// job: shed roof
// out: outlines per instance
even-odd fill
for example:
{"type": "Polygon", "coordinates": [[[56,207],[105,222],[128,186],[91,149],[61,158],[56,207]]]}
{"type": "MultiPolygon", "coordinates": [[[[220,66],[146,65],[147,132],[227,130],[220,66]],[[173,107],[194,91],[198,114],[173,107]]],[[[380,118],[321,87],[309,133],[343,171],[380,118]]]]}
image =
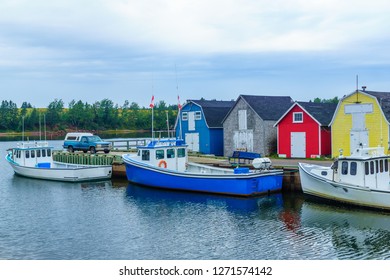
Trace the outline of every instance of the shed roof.
{"type": "Polygon", "coordinates": [[[298,104],[303,108],[314,118],[323,126],[328,126],[331,121],[337,106],[337,103],[327,103],[305,102],[300,102],[299,100],[298,104]]]}
{"type": "Polygon", "coordinates": [[[235,101],[227,101],[207,100],[202,99],[200,100],[187,100],[187,103],[191,103],[190,102],[194,103],[198,105],[202,108],[205,118],[207,124],[209,128],[222,128],[222,121],[227,113],[228,113],[230,109],[235,103],[235,101]]]}
{"type": "Polygon", "coordinates": [[[244,99],[260,117],[264,120],[273,120],[277,121],[291,106],[293,104],[293,100],[288,96],[268,96],[246,95],[240,95],[240,97],[244,99]]]}
{"type": "Polygon", "coordinates": [[[381,107],[384,114],[387,120],[390,122],[390,92],[386,92],[370,91],[362,91],[362,93],[370,94],[371,95],[377,98],[378,102],[381,107]]]}

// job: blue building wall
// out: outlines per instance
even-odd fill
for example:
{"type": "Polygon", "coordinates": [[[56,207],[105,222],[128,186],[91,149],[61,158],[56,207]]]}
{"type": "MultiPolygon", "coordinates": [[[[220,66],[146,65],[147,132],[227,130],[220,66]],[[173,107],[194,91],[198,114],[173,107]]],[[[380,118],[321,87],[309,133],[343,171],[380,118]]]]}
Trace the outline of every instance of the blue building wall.
{"type": "Polygon", "coordinates": [[[176,137],[178,138],[182,137],[186,141],[186,134],[191,133],[199,133],[199,152],[204,154],[208,154],[223,155],[223,132],[222,128],[210,129],[208,128],[204,114],[200,106],[191,102],[182,107],[180,114],[180,118],[176,124],[176,137]],[[200,112],[196,114],[201,114],[201,119],[197,120],[197,119],[194,120],[195,124],[195,130],[189,130],[189,119],[183,120],[183,113],[188,116],[189,112],[200,112]],[[181,136],[180,133],[180,121],[181,123],[181,136]]]}

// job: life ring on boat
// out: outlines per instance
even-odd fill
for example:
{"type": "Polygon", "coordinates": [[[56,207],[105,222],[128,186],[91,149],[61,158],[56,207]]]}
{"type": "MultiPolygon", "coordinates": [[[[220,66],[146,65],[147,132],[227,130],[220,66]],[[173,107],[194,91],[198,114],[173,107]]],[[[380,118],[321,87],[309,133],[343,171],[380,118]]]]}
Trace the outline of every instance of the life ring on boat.
{"type": "Polygon", "coordinates": [[[161,169],[161,167],[166,168],[167,168],[167,162],[163,160],[161,160],[158,165],[161,169]]]}

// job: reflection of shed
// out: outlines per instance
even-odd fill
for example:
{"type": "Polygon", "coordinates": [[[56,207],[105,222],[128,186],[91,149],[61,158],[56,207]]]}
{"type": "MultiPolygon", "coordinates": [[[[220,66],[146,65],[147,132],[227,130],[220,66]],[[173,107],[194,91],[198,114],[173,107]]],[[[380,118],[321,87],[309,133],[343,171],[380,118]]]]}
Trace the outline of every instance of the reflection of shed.
{"type": "Polygon", "coordinates": [[[184,139],[190,150],[206,154],[223,155],[223,133],[222,120],[226,114],[234,104],[234,101],[199,100],[188,100],[181,110],[176,123],[176,137],[184,139]]]}
{"type": "Polygon", "coordinates": [[[231,109],[223,121],[224,156],[230,156],[236,150],[241,150],[259,153],[262,155],[267,155],[276,152],[276,128],[272,125],[283,115],[293,102],[291,98],[287,96],[266,96],[240,95],[231,109]]]}
{"type": "Polygon", "coordinates": [[[331,154],[331,136],[329,124],[332,118],[337,105],[332,103],[297,102],[295,102],[277,122],[274,127],[277,127],[278,149],[278,155],[282,157],[293,158],[308,158],[331,154]]]}
{"type": "Polygon", "coordinates": [[[344,156],[350,155],[353,150],[362,146],[367,147],[374,147],[381,146],[385,147],[385,151],[388,151],[389,135],[390,103],[390,92],[362,91],[358,90],[342,98],[339,102],[331,122],[332,140],[332,156],[337,157],[342,149],[344,156]]]}

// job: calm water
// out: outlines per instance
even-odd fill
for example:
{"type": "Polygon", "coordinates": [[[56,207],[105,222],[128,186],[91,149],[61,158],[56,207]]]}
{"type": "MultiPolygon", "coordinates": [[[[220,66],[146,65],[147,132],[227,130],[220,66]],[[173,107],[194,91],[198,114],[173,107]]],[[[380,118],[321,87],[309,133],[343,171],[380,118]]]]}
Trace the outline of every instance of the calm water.
{"type": "MultiPolygon", "coordinates": [[[[226,197],[154,190],[131,185],[124,181],[111,181],[95,183],[70,183],[52,182],[23,178],[15,175],[4,159],[6,149],[13,146],[16,142],[0,142],[0,259],[208,259],[274,259],[279,260],[298,259],[390,259],[390,213],[381,213],[322,204],[299,195],[280,194],[253,199],[241,199],[226,197]]],[[[60,147],[61,141],[53,141],[54,145],[60,147]]]]}

